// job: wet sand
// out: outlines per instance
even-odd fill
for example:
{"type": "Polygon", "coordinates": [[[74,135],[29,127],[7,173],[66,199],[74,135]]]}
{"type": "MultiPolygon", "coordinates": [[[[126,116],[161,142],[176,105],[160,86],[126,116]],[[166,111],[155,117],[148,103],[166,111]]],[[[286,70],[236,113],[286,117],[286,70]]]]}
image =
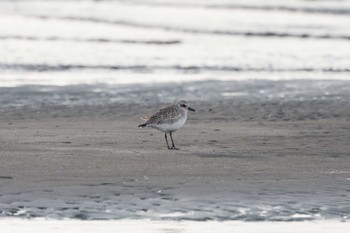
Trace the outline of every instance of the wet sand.
{"type": "Polygon", "coordinates": [[[177,151],[167,150],[163,133],[150,129],[140,129],[135,126],[141,122],[136,119],[124,120],[112,120],[92,118],[62,118],[34,120],[22,120],[1,122],[2,159],[1,168],[2,176],[9,176],[17,180],[56,179],[120,179],[120,177],[131,177],[140,179],[144,176],[182,176],[186,177],[199,176],[211,178],[226,177],[237,179],[285,179],[320,178],[332,171],[348,171],[349,135],[349,122],[345,120],[325,120],[290,122],[267,122],[263,123],[249,122],[196,122],[195,116],[191,116],[185,127],[174,134],[176,144],[181,150],[177,151]]]}
{"type": "MultiPolygon", "coordinates": [[[[62,107],[61,116],[51,116],[53,109],[43,109],[36,113],[21,109],[23,115],[16,113],[17,119],[6,115],[0,122],[1,151],[0,156],[0,208],[2,216],[97,219],[149,218],[159,220],[202,220],[289,221],[325,219],[348,220],[350,211],[349,201],[350,164],[349,151],[350,129],[348,109],[338,109],[341,115],[325,115],[319,119],[313,119],[306,114],[304,119],[287,120],[280,114],[265,120],[254,105],[244,105],[248,112],[243,109],[231,115],[237,107],[222,103],[219,109],[218,104],[193,102],[197,112],[190,115],[186,126],[174,134],[175,143],[181,150],[177,151],[167,150],[163,133],[150,129],[142,129],[135,127],[140,123],[139,116],[153,111],[155,106],[139,105],[93,106],[76,108],[62,107]],[[260,116],[260,120],[255,119],[249,120],[249,116],[260,116]]],[[[274,104],[262,103],[264,111],[276,111],[274,104]]],[[[313,107],[305,108],[305,104],[297,107],[301,112],[307,112],[313,107]]],[[[285,103],[291,112],[297,108],[292,104],[285,103]]]]}

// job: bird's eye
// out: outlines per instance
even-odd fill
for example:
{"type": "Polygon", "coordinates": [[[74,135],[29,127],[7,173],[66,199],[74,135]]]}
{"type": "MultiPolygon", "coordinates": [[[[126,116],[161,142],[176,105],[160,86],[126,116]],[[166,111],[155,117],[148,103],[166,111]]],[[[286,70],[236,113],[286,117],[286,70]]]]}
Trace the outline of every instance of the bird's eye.
{"type": "Polygon", "coordinates": [[[181,107],[186,107],[186,105],[182,104],[181,107]]]}

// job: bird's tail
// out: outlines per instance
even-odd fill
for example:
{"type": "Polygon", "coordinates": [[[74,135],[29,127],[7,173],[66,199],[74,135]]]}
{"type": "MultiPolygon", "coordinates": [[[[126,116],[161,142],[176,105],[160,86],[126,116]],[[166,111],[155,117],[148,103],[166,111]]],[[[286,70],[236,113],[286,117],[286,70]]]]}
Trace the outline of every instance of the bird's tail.
{"type": "Polygon", "coordinates": [[[145,124],[138,125],[138,127],[143,128],[147,126],[147,123],[143,123],[145,124]]]}

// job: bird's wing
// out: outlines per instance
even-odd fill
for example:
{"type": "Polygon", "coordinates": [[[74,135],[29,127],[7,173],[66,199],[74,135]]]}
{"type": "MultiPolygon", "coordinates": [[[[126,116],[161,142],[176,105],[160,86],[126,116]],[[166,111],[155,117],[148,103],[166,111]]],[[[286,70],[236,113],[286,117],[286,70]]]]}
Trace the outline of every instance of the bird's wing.
{"type": "Polygon", "coordinates": [[[163,115],[163,113],[167,111],[168,110],[166,109],[170,107],[164,107],[162,108],[158,111],[152,115],[149,115],[141,116],[140,119],[147,122],[147,123],[151,123],[152,122],[153,124],[156,119],[157,118],[158,118],[163,115]]]}
{"type": "Polygon", "coordinates": [[[165,107],[161,109],[151,116],[147,122],[147,124],[151,125],[154,124],[162,124],[171,123],[178,120],[181,116],[179,113],[180,109],[175,108],[171,106],[167,107],[165,107]]]}

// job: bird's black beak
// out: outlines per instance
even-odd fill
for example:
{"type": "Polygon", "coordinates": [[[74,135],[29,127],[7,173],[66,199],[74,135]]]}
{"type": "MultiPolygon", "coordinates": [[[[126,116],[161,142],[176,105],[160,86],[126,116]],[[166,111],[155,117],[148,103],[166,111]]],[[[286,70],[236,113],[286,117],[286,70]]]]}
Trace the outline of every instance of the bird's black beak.
{"type": "Polygon", "coordinates": [[[188,107],[188,110],[193,111],[194,111],[196,110],[190,107],[188,107]]]}

